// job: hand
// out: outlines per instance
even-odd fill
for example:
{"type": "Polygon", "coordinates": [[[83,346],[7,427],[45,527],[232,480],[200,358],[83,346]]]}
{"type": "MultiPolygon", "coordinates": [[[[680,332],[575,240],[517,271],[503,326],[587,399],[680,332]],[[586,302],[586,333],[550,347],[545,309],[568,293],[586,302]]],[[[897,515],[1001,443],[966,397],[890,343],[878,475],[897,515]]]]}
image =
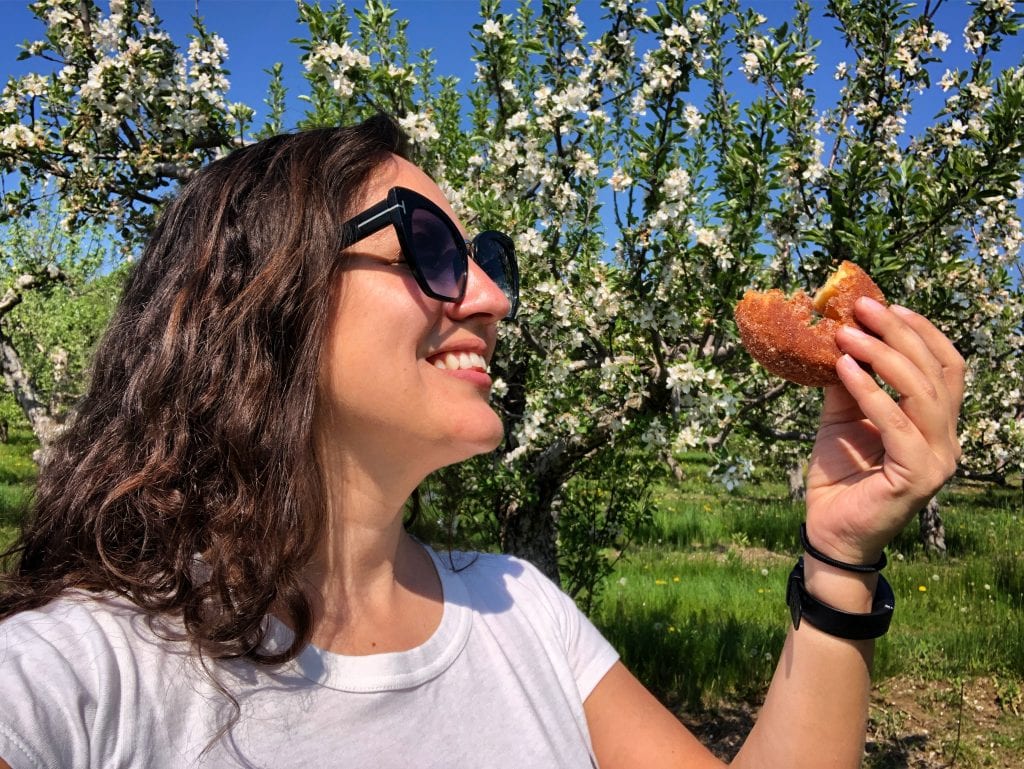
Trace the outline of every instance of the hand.
{"type": "Polygon", "coordinates": [[[843,561],[869,564],[952,475],[960,455],[956,427],[964,386],[964,361],[948,339],[925,318],[900,306],[887,307],[864,297],[855,304],[856,320],[875,337],[845,326],[837,333],[837,343],[845,354],[836,366],[843,385],[826,388],[821,422],[809,466],[807,484],[807,522],[809,539],[817,548],[843,561]],[[857,361],[867,364],[899,397],[895,401],[857,361]]]}

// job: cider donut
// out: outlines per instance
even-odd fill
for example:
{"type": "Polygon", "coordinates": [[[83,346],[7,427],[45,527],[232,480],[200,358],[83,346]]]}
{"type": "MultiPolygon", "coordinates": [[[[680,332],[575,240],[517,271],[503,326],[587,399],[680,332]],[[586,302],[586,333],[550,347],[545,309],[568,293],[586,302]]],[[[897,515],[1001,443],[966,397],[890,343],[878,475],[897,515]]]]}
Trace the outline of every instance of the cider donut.
{"type": "Polygon", "coordinates": [[[734,312],[743,345],[755,360],[772,373],[801,385],[819,387],[840,383],[834,366],[841,354],[835,340],[835,333],[840,325],[858,325],[854,319],[853,305],[860,296],[867,296],[884,303],[884,295],[864,270],[851,262],[845,261],[812,298],[802,291],[798,291],[789,299],[778,289],[761,292],[747,291],[734,312]]]}

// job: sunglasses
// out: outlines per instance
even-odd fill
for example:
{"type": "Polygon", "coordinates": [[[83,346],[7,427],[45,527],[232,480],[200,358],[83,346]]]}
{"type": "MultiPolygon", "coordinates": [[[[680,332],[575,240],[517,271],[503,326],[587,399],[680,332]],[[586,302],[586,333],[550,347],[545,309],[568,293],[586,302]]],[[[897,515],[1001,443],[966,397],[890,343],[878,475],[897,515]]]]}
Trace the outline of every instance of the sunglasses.
{"type": "Polygon", "coordinates": [[[428,297],[447,302],[460,302],[465,294],[468,272],[468,261],[470,257],[503,292],[510,302],[510,310],[506,318],[514,319],[519,303],[519,272],[512,239],[494,230],[479,233],[470,243],[466,241],[454,223],[442,209],[421,194],[403,187],[392,187],[385,199],[342,224],[342,250],[390,225],[394,226],[404,256],[420,288],[428,297]]]}

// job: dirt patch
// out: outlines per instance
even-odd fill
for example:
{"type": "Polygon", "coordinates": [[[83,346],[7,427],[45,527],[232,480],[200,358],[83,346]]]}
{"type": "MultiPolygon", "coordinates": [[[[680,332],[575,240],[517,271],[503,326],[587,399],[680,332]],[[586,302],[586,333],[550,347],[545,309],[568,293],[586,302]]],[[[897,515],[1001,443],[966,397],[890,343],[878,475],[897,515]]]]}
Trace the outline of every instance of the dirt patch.
{"type": "Polygon", "coordinates": [[[762,547],[731,544],[715,544],[710,549],[687,554],[686,558],[694,560],[712,560],[717,563],[725,563],[733,559],[737,559],[745,565],[758,566],[774,566],[785,565],[792,566],[795,560],[795,556],[783,554],[762,547]]]}
{"type": "MultiPolygon", "coordinates": [[[[906,677],[895,677],[880,683],[873,692],[864,769],[1021,769],[1024,765],[1024,705],[1021,694],[1024,682],[994,677],[984,677],[958,683],[944,683],[906,677]]],[[[720,758],[728,761],[735,755],[756,719],[757,705],[750,703],[723,703],[698,714],[682,713],[679,718],[720,758]]]]}
{"type": "Polygon", "coordinates": [[[1024,765],[1024,711],[1021,706],[1021,681],[986,676],[960,682],[938,682],[902,677],[887,680],[878,686],[873,696],[866,766],[872,769],[937,769],[949,767],[997,767],[1001,769],[1021,769],[1024,765]]]}

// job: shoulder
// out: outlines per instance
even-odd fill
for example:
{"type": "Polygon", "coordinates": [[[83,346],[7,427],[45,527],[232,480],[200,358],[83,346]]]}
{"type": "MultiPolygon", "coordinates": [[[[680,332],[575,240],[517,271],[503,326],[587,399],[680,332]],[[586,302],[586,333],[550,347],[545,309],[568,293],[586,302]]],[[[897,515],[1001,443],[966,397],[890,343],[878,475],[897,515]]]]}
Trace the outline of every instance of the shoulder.
{"type": "Polygon", "coordinates": [[[6,663],[33,652],[32,645],[36,642],[44,642],[58,650],[64,650],[67,646],[77,645],[94,634],[102,634],[102,627],[108,623],[104,616],[112,607],[108,601],[79,591],[74,591],[63,595],[41,606],[12,615],[0,622],[0,663],[6,663]]]}
{"type": "Polygon", "coordinates": [[[97,595],[75,590],[35,609],[21,612],[0,622],[0,687],[10,686],[18,681],[32,680],[38,688],[40,675],[52,681],[58,689],[73,680],[80,696],[109,689],[112,681],[124,678],[126,669],[136,671],[148,661],[167,657],[169,651],[181,651],[180,657],[187,653],[187,645],[171,623],[163,622],[156,628],[154,620],[127,600],[108,595],[97,595]]]}
{"type": "Polygon", "coordinates": [[[0,755],[16,764],[58,766],[84,765],[91,754],[90,746],[95,744],[95,726],[105,721],[118,692],[131,645],[127,642],[134,612],[121,601],[74,591],[34,609],[22,611],[0,622],[0,700],[11,704],[0,713],[0,755]]]}
{"type": "Polygon", "coordinates": [[[81,591],[71,591],[42,606],[16,614],[0,622],[0,663],[25,654],[29,646],[36,640],[52,647],[56,650],[67,651],[69,647],[80,648],[84,645],[109,644],[119,639],[135,642],[173,642],[175,636],[171,623],[159,623],[163,631],[158,634],[149,616],[125,599],[106,594],[92,594],[81,591]]]}
{"type": "Polygon", "coordinates": [[[124,598],[73,591],[35,609],[21,612],[0,622],[0,701],[14,704],[0,710],[0,756],[16,764],[48,766],[118,765],[116,756],[147,755],[155,742],[192,727],[196,719],[190,715],[206,690],[198,687],[190,648],[172,620],[156,620],[124,598]]]}
{"type": "Polygon", "coordinates": [[[477,552],[473,551],[442,551],[435,554],[439,563],[447,572],[457,574],[469,587],[492,588],[504,588],[518,591],[561,592],[558,586],[529,561],[509,554],[477,552]]]}
{"type": "Polygon", "coordinates": [[[437,556],[439,564],[465,586],[473,607],[488,614],[509,612],[526,615],[533,622],[555,623],[563,629],[579,613],[575,603],[560,587],[529,561],[512,555],[480,552],[442,551],[437,556]]]}
{"type": "Polygon", "coordinates": [[[513,640],[516,650],[529,658],[531,667],[536,668],[542,658],[550,660],[567,691],[571,680],[581,699],[585,699],[619,657],[614,649],[561,588],[527,560],[503,554],[444,552],[438,555],[439,561],[455,573],[441,575],[444,583],[456,578],[463,585],[478,622],[488,626],[494,638],[513,640]]]}

